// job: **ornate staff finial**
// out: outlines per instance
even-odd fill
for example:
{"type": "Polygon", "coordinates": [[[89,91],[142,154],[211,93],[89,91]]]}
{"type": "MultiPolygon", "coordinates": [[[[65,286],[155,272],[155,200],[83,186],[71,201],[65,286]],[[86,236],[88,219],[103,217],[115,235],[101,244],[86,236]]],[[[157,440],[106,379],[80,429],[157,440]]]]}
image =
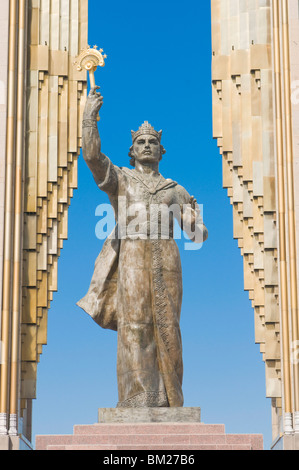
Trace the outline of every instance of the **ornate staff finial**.
{"type": "Polygon", "coordinates": [[[99,65],[101,67],[105,66],[105,60],[103,60],[107,58],[107,54],[103,54],[103,49],[98,50],[98,46],[94,46],[92,49],[89,45],[86,49],[82,49],[79,55],[74,63],[76,66],[78,71],[82,71],[84,69],[88,71],[90,79],[90,85],[92,89],[96,86],[95,83],[94,73],[99,65]]]}
{"type": "MultiPolygon", "coordinates": [[[[95,45],[92,49],[89,45],[86,49],[82,49],[79,55],[76,59],[74,63],[78,71],[82,71],[84,69],[89,72],[90,83],[90,87],[93,88],[96,86],[95,82],[95,78],[94,74],[98,66],[102,67],[105,66],[105,59],[107,58],[107,54],[103,54],[103,49],[98,50],[98,46],[95,45]]],[[[100,117],[98,116],[97,120],[99,121],[100,117]]]]}

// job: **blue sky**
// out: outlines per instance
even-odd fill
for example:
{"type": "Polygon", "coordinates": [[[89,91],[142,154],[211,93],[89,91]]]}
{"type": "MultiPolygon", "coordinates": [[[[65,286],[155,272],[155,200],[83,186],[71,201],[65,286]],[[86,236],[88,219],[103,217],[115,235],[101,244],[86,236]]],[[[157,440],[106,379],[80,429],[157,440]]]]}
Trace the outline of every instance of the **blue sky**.
{"type": "MultiPolygon", "coordinates": [[[[203,423],[224,423],[228,433],[264,433],[265,448],[269,448],[271,441],[271,402],[265,398],[265,371],[260,352],[254,338],[254,317],[248,295],[243,289],[243,263],[237,243],[233,238],[232,209],[222,184],[222,165],[216,142],[212,139],[211,56],[210,2],[194,0],[154,0],[150,2],[128,1],[89,0],[89,44],[101,46],[108,56],[105,67],[97,71],[96,80],[104,97],[99,127],[102,140],[102,150],[116,165],[129,166],[128,150],[131,144],[131,129],[136,130],[146,119],[158,130],[163,129],[162,142],[167,151],[159,168],[164,177],[173,179],[185,187],[204,207],[204,220],[209,232],[209,238],[200,251],[184,251],[183,242],[178,242],[181,253],[184,291],[181,325],[183,341],[185,406],[201,406],[203,423]]],[[[78,167],[78,186],[69,210],[69,237],[60,256],[58,271],[58,289],[48,314],[48,345],[44,347],[38,368],[37,397],[33,406],[33,434],[70,434],[74,424],[88,424],[96,422],[98,408],[115,407],[117,402],[116,363],[117,334],[100,328],[75,304],[87,291],[96,258],[103,244],[95,236],[96,217],[95,210],[99,204],[108,202],[108,197],[98,189],[81,155],[78,167]]]]}

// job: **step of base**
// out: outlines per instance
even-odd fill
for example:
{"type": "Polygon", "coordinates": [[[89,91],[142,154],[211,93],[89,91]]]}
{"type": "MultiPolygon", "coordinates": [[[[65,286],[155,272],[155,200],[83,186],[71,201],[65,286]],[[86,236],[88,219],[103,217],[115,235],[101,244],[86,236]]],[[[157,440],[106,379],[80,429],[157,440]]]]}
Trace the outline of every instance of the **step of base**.
{"type": "MultiPolygon", "coordinates": [[[[101,435],[99,436],[95,435],[73,436],[71,440],[70,440],[68,435],[66,441],[62,435],[60,438],[51,439],[51,444],[64,445],[130,445],[196,445],[211,444],[215,445],[222,444],[227,444],[226,435],[174,435],[140,435],[101,435]]],[[[247,438],[247,441],[242,443],[251,444],[251,440],[247,438]]],[[[48,440],[48,446],[50,443],[48,440]]]]}
{"type": "Polygon", "coordinates": [[[105,424],[83,425],[74,425],[74,435],[115,434],[171,434],[225,434],[225,426],[221,424],[187,423],[136,423],[132,424],[122,423],[117,424],[105,424]]]}
{"type": "Polygon", "coordinates": [[[68,450],[72,451],[77,450],[87,450],[102,451],[107,450],[111,451],[122,450],[134,450],[139,451],[143,450],[150,451],[177,451],[182,450],[186,451],[199,450],[226,450],[230,451],[235,450],[242,451],[240,450],[249,451],[254,450],[250,444],[237,445],[218,445],[193,445],[178,446],[180,445],[169,446],[155,445],[147,446],[141,445],[143,446],[126,446],[116,445],[112,446],[98,445],[68,445],[64,446],[54,445],[49,445],[46,450],[68,450]]]}
{"type": "Polygon", "coordinates": [[[36,450],[160,450],[222,450],[263,450],[263,436],[247,434],[225,434],[225,425],[217,424],[190,423],[100,423],[92,425],[74,425],[74,435],[48,435],[36,436],[36,450]]]}
{"type": "Polygon", "coordinates": [[[262,450],[263,446],[263,441],[262,436],[258,435],[202,434],[159,434],[155,435],[151,434],[130,434],[126,435],[122,434],[106,435],[101,434],[95,435],[85,435],[37,436],[36,441],[36,450],[45,450],[55,446],[65,447],[70,446],[74,447],[81,446],[103,446],[108,449],[119,448],[125,448],[129,449],[137,447],[141,447],[145,449],[149,449],[158,446],[171,449],[176,448],[183,448],[191,446],[248,446],[252,449],[257,450],[262,450]]]}

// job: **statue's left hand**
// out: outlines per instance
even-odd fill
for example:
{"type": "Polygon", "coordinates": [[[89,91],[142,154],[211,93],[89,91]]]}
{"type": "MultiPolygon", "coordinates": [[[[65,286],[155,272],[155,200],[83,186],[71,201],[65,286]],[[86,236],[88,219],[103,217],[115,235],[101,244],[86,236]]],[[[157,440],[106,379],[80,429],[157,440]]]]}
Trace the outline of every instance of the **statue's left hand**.
{"type": "Polygon", "coordinates": [[[186,223],[192,227],[193,227],[196,222],[199,212],[198,206],[197,204],[197,200],[192,196],[189,201],[188,205],[184,205],[181,209],[181,213],[182,219],[186,223]]]}
{"type": "Polygon", "coordinates": [[[100,109],[101,109],[103,102],[103,96],[98,92],[96,91],[101,87],[95,86],[97,87],[92,88],[87,98],[85,106],[83,119],[97,119],[98,114],[100,109]]]}

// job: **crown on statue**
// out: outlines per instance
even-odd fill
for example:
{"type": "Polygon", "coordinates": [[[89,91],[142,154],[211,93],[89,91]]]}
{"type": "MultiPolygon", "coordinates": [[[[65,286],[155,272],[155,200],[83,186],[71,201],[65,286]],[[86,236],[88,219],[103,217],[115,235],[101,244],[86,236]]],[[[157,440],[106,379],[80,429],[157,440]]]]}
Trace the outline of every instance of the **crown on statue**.
{"type": "Polygon", "coordinates": [[[140,135],[144,135],[146,134],[155,136],[161,143],[162,131],[161,129],[158,133],[148,122],[149,121],[145,121],[139,128],[137,132],[131,131],[133,143],[140,135]]]}

